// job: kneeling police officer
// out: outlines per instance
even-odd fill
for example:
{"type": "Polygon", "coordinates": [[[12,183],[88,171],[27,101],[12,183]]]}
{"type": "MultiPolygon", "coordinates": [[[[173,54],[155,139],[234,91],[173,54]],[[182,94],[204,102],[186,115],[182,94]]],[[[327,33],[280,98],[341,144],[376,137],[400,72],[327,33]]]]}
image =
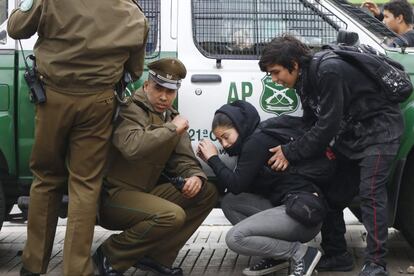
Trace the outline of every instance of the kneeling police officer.
{"type": "Polygon", "coordinates": [[[101,275],[122,275],[122,272],[133,266],[152,271],[162,275],[182,275],[181,268],[171,267],[180,249],[195,231],[216,204],[217,194],[215,187],[206,181],[206,176],[194,154],[188,133],[188,121],[172,108],[181,81],[186,75],[186,68],[178,59],[164,58],[149,64],[149,77],[142,87],[133,94],[125,106],[121,106],[119,117],[116,124],[112,142],[111,163],[105,179],[100,212],[100,224],[107,229],[123,231],[118,234],[114,234],[101,244],[93,256],[101,275]],[[182,186],[171,184],[171,177],[183,176],[184,182],[182,186]]]}

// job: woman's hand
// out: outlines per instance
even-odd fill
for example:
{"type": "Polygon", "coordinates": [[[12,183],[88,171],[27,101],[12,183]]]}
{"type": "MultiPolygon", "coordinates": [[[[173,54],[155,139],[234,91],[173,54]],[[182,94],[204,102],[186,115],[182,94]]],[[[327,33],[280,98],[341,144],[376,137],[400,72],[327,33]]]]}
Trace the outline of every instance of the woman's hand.
{"type": "Polygon", "coordinates": [[[204,139],[200,141],[200,142],[197,149],[197,156],[199,156],[203,161],[207,162],[207,160],[211,158],[213,156],[218,155],[218,151],[216,147],[211,141],[207,139],[204,139]]]}

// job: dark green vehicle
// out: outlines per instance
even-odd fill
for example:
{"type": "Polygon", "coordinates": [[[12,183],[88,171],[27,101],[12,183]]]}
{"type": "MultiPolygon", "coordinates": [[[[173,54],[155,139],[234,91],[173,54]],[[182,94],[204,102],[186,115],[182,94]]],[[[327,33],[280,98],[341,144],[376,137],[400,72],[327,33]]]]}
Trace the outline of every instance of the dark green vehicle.
{"type": "MultiPolygon", "coordinates": [[[[236,99],[246,100],[256,106],[262,119],[283,114],[301,115],[300,101],[295,92],[276,85],[258,68],[257,63],[264,44],[275,36],[288,32],[296,36],[316,50],[324,44],[335,42],[340,29],[358,33],[360,43],[368,44],[381,52],[402,63],[414,80],[414,48],[388,48],[385,42],[397,36],[369,14],[341,0],[157,0],[140,0],[151,26],[146,55],[150,60],[165,56],[176,56],[185,63],[189,76],[183,81],[177,103],[180,112],[190,119],[191,127],[188,132],[195,146],[202,138],[211,137],[210,127],[211,117],[216,109],[223,104],[236,99]]],[[[7,35],[6,29],[8,15],[17,4],[16,0],[0,0],[0,229],[3,221],[14,219],[9,213],[15,203],[20,202],[24,211],[32,178],[29,168],[29,162],[34,132],[34,106],[29,101],[27,87],[23,78],[24,68],[23,55],[18,43],[7,35]]],[[[389,183],[389,197],[390,225],[401,230],[410,243],[414,244],[414,97],[413,94],[401,107],[405,117],[406,129],[389,183]]],[[[25,56],[31,53],[36,37],[22,41],[25,56]]],[[[211,175],[211,171],[206,167],[206,172],[211,175]]],[[[229,157],[223,157],[230,162],[229,157]]],[[[352,209],[356,214],[358,209],[352,209]]]]}

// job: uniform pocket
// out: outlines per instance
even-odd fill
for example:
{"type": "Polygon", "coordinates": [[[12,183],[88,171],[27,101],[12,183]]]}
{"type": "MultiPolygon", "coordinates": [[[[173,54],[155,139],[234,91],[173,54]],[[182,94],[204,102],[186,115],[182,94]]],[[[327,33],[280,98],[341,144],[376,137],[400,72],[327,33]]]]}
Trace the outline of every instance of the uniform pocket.
{"type": "Polygon", "coordinates": [[[111,105],[114,103],[114,95],[112,91],[108,96],[108,93],[101,93],[105,95],[99,95],[96,100],[96,103],[111,105]]]}
{"type": "Polygon", "coordinates": [[[113,114],[115,110],[115,105],[116,101],[114,96],[114,92],[111,90],[107,90],[101,92],[97,94],[94,100],[95,103],[93,105],[94,113],[93,117],[95,117],[100,120],[110,120],[107,122],[110,122],[112,118],[113,114]]]}

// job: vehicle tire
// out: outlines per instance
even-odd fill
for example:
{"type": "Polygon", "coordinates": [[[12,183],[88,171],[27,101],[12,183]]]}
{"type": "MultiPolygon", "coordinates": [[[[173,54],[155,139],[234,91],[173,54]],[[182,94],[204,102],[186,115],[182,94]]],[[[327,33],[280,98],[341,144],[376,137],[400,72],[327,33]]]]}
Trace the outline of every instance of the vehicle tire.
{"type": "Polygon", "coordinates": [[[5,195],[3,190],[3,186],[1,182],[0,183],[0,230],[1,230],[3,223],[5,219],[6,213],[6,200],[5,195]]]}
{"type": "Polygon", "coordinates": [[[405,166],[400,189],[398,203],[396,218],[396,225],[398,229],[402,232],[404,236],[410,244],[410,245],[414,247],[414,196],[414,154],[411,154],[408,159],[405,166]]]}

